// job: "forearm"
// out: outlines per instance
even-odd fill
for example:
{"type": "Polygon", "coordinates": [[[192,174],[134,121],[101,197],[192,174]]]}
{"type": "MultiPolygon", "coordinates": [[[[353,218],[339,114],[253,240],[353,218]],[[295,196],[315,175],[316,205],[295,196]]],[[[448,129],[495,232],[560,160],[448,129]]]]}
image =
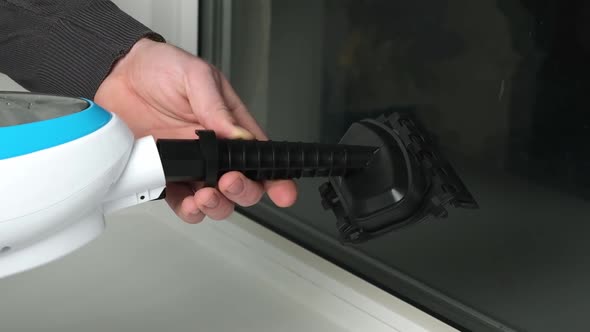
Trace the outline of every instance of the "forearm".
{"type": "Polygon", "coordinates": [[[144,37],[149,37],[156,40],[164,39],[117,8],[112,2],[104,0],[50,0],[44,1],[0,0],[0,70],[31,91],[93,98],[99,86],[117,60],[128,52],[136,41],[144,37]]]}

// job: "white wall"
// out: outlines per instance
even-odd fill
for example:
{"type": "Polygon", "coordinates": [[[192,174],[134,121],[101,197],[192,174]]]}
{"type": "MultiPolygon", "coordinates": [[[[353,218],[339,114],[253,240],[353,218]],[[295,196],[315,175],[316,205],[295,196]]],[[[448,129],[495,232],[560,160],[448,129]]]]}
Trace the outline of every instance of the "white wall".
{"type": "Polygon", "coordinates": [[[169,0],[165,1],[147,0],[113,0],[120,8],[144,24],[165,37],[169,43],[180,47],[191,53],[196,54],[197,50],[198,23],[198,1],[192,0],[169,0]]]}
{"type": "Polygon", "coordinates": [[[0,91],[27,91],[7,76],[1,73],[0,74],[0,91]]]}

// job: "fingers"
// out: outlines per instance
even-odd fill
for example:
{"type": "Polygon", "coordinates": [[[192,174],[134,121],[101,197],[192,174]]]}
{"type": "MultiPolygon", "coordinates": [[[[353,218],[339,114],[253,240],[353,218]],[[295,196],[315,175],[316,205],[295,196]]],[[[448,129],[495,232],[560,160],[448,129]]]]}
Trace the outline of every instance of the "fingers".
{"type": "Polygon", "coordinates": [[[294,203],[297,195],[296,188],[293,181],[266,181],[265,188],[259,183],[251,180],[238,172],[230,172],[221,177],[219,181],[219,190],[212,188],[201,188],[202,184],[196,187],[183,183],[168,183],[167,188],[167,195],[166,200],[178,216],[187,223],[199,223],[207,216],[215,220],[222,220],[230,216],[234,209],[234,203],[246,207],[254,205],[259,202],[266,190],[275,204],[280,207],[288,207],[294,203]]]}
{"type": "MultiPolygon", "coordinates": [[[[192,108],[199,121],[205,128],[213,130],[221,137],[234,138],[268,140],[267,136],[247,109],[223,74],[213,67],[207,64],[206,66],[198,66],[193,73],[189,73],[187,93],[192,108]]],[[[250,206],[255,204],[259,201],[266,190],[274,203],[280,207],[287,207],[293,205],[297,197],[296,184],[292,181],[265,181],[264,186],[249,179],[239,173],[227,173],[219,182],[219,190],[230,200],[242,206],[250,206]]]]}
{"type": "Polygon", "coordinates": [[[289,207],[293,205],[296,201],[297,197],[297,190],[295,182],[290,180],[277,180],[275,181],[265,181],[264,184],[265,189],[273,203],[279,207],[289,207]]]}
{"type": "Polygon", "coordinates": [[[177,127],[173,127],[157,129],[151,129],[149,134],[153,136],[156,139],[196,139],[197,137],[195,131],[205,129],[203,126],[196,124],[192,124],[190,125],[185,125],[177,127]]]}
{"type": "MultiPolygon", "coordinates": [[[[231,110],[233,115],[241,126],[253,133],[258,140],[268,140],[267,136],[250,113],[248,111],[238,96],[225,77],[221,76],[221,80],[222,92],[227,104],[231,110]]],[[[288,180],[283,180],[279,181],[264,181],[264,187],[272,201],[279,207],[289,207],[295,203],[297,196],[297,192],[295,182],[288,180]]]]}
{"type": "Polygon", "coordinates": [[[216,220],[220,220],[225,219],[230,216],[234,209],[234,204],[225,197],[217,190],[213,188],[201,188],[203,185],[192,186],[185,183],[169,183],[167,186],[166,200],[175,213],[184,221],[188,223],[195,224],[200,222],[206,217],[216,220]]]}
{"type": "Polygon", "coordinates": [[[193,198],[193,190],[189,184],[183,183],[168,183],[166,189],[166,201],[175,213],[184,221],[188,223],[195,224],[200,222],[204,219],[205,215],[198,207],[193,198]]]}
{"type": "Polygon", "coordinates": [[[236,121],[230,113],[230,111],[221,93],[221,73],[213,67],[201,61],[195,61],[194,66],[190,68],[186,76],[187,96],[192,109],[198,120],[204,127],[215,131],[219,136],[227,138],[238,138],[249,139],[253,137],[247,130],[236,125],[236,121]]]}
{"type": "Polygon", "coordinates": [[[214,220],[221,220],[225,219],[230,216],[234,209],[234,204],[226,198],[217,190],[213,188],[203,188],[195,193],[194,198],[197,207],[206,215],[210,218],[214,220]]]}
{"type": "Polygon", "coordinates": [[[251,206],[259,202],[264,193],[264,187],[259,183],[251,180],[247,178],[242,174],[238,172],[229,172],[221,177],[218,184],[220,192],[229,199],[239,205],[246,207],[251,206]]]}
{"type": "Polygon", "coordinates": [[[254,118],[249,112],[231,85],[223,75],[221,75],[221,92],[227,105],[238,124],[253,134],[257,140],[268,140],[267,136],[254,118]]]}

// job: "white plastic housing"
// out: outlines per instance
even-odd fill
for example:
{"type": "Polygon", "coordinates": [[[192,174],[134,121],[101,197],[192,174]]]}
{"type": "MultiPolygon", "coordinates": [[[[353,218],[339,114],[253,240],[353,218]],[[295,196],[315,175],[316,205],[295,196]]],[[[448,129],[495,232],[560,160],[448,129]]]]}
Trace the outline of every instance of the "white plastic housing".
{"type": "Polygon", "coordinates": [[[30,269],[55,260],[83,246],[98,236],[104,230],[104,213],[158,198],[165,186],[165,179],[155,142],[151,136],[135,141],[133,135],[126,125],[114,114],[112,119],[102,128],[84,137],[52,148],[21,156],[0,161],[0,234],[0,278],[30,269]]]}

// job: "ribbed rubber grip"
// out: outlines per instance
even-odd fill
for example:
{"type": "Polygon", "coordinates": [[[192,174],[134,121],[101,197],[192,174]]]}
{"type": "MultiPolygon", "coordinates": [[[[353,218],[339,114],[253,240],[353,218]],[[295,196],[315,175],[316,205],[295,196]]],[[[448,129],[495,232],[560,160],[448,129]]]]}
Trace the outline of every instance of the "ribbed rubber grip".
{"type": "Polygon", "coordinates": [[[355,170],[363,169],[371,159],[378,148],[374,147],[328,144],[264,141],[230,140],[218,140],[218,147],[219,169],[220,175],[230,171],[239,171],[245,174],[250,179],[259,180],[289,179],[307,177],[343,176],[349,172],[355,170]]]}
{"type": "Polygon", "coordinates": [[[306,177],[316,177],[343,176],[357,170],[364,169],[373,157],[378,147],[335,144],[325,144],[290,142],[235,140],[218,139],[213,131],[197,130],[199,140],[169,139],[158,139],[157,145],[167,182],[179,182],[204,181],[206,186],[215,186],[222,175],[231,171],[239,171],[252,180],[264,180],[287,179],[306,177]]]}

